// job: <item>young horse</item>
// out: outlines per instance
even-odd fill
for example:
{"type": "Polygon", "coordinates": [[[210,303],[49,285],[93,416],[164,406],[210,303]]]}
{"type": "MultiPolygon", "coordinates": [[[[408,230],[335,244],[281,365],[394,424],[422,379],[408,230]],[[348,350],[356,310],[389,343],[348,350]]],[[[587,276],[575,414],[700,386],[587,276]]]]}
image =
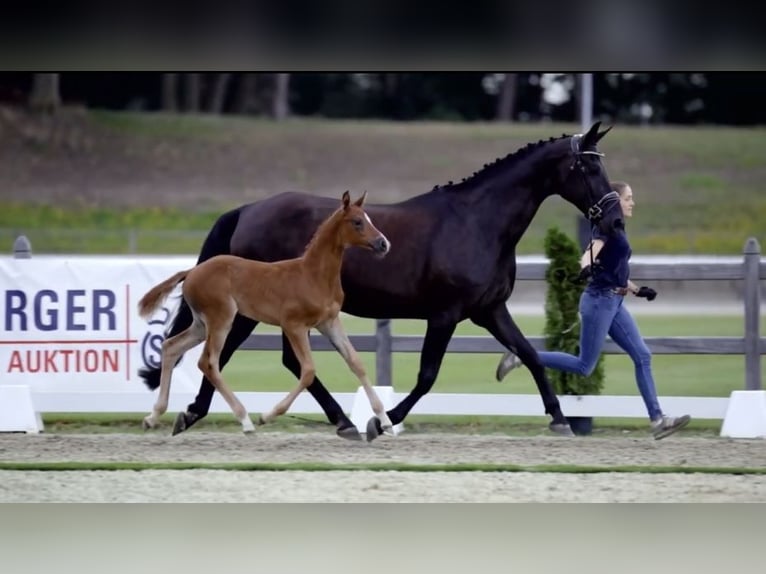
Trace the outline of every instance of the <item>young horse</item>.
{"type": "Polygon", "coordinates": [[[203,374],[223,396],[247,433],[253,431],[254,427],[244,406],[224,382],[219,369],[221,352],[237,313],[254,320],[281,327],[300,365],[299,384],[266,415],[260,415],[259,424],[264,424],[285,413],[302,390],[312,384],[315,374],[309,339],[310,328],[316,328],[332,342],[364,387],[372,408],[386,429],[392,426],[339,319],[339,314],[344,298],[340,277],[343,254],[347,246],[363,246],[382,257],[389,251],[390,243],[374,225],[362,208],[366,193],[351,205],[349,194],[344,192],[341,206],[320,225],[301,257],[270,263],[250,260],[230,255],[221,255],[207,260],[188,270],[179,272],[151,289],[139,302],[139,314],[145,318],[151,315],[178,284],[183,281],[182,295],[192,314],[192,322],[188,329],[163,341],[159,396],[151,414],[144,419],[143,428],[153,428],[167,409],[172,369],[184,353],[204,340],[205,344],[198,365],[203,374]]]}
{"type": "MultiPolygon", "coordinates": [[[[516,277],[515,247],[545,199],[558,193],[604,229],[613,225],[620,212],[618,201],[611,188],[596,145],[609,130],[600,131],[598,122],[586,133],[540,141],[498,160],[459,183],[437,186],[431,191],[396,204],[367,206],[377,225],[398,248],[378,265],[369,265],[368,254],[351,248],[345,256],[341,280],[346,295],[342,310],[355,316],[384,319],[413,318],[427,321],[416,387],[387,414],[394,424],[400,423],[420,398],[429,392],[437,377],[441,363],[457,324],[467,318],[486,329],[506,348],[515,353],[532,373],[554,432],[571,436],[571,431],[536,352],[510,316],[507,305],[516,277]]],[[[333,207],[334,201],[309,194],[285,193],[239,207],[220,216],[202,246],[199,262],[225,252],[265,262],[298,256],[309,234],[333,207]]],[[[342,437],[357,435],[354,426],[317,377],[308,389],[342,437]]],[[[173,433],[181,432],[206,415],[215,389],[204,378],[195,401],[177,416],[173,433]]],[[[221,355],[222,366],[257,326],[257,321],[237,315],[221,355]]],[[[187,327],[193,320],[188,308],[182,303],[171,327],[171,336],[187,327]]],[[[283,364],[297,376],[301,368],[289,344],[283,339],[283,364]]],[[[159,385],[159,369],[150,367],[139,372],[150,389],[159,385]]],[[[375,416],[367,426],[368,440],[378,435],[380,425],[375,416]]]]}

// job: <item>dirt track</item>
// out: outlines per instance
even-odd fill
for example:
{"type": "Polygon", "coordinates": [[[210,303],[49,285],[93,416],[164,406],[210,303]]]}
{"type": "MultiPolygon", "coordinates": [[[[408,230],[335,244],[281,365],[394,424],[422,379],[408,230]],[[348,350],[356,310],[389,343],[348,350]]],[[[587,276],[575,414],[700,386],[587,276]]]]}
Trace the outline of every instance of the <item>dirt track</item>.
{"type": "Polygon", "coordinates": [[[766,467],[766,443],[761,440],[735,440],[676,436],[660,441],[644,438],[583,438],[569,439],[552,436],[512,437],[496,435],[404,434],[397,437],[382,437],[373,443],[343,441],[330,432],[308,433],[257,432],[251,435],[233,433],[189,432],[173,438],[166,430],[153,434],[82,434],[0,435],[0,461],[157,461],[242,462],[304,462],[311,461],[335,463],[390,462],[434,464],[439,463],[497,463],[527,465],[552,464],[604,465],[657,465],[696,467],[766,467]]]}
{"type": "MultiPolygon", "coordinates": [[[[180,471],[138,471],[43,472],[0,471],[0,502],[23,501],[133,501],[138,502],[231,501],[298,501],[487,501],[766,501],[766,475],[748,475],[603,473],[599,474],[330,471],[326,472],[243,472],[208,470],[180,471]]],[[[527,437],[403,434],[397,438],[383,437],[373,443],[349,443],[326,433],[294,434],[266,432],[249,435],[191,432],[182,436],[109,434],[79,435],[0,435],[0,461],[104,461],[317,462],[340,463],[384,462],[427,463],[502,463],[523,465],[566,464],[606,466],[637,465],[692,467],[766,467],[766,446],[763,441],[729,440],[678,436],[658,442],[648,438],[605,438],[565,439],[557,437],[527,437]]]]}

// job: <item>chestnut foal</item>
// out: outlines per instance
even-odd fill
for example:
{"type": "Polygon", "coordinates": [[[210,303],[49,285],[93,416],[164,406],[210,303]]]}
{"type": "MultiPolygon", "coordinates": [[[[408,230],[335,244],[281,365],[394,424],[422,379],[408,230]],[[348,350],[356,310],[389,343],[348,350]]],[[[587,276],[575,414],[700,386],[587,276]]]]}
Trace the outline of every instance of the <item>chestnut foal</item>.
{"type": "Polygon", "coordinates": [[[149,290],[138,303],[139,314],[147,319],[182,280],[182,295],[192,311],[193,321],[189,328],[163,342],[159,396],[151,412],[143,421],[144,429],[153,428],[167,409],[172,371],[178,359],[187,351],[201,342],[206,341],[197,366],[221,394],[246,432],[254,432],[254,426],[244,406],[225,383],[219,369],[219,356],[237,312],[256,321],[281,327],[302,367],[298,385],[268,413],[259,417],[259,425],[270,422],[287,411],[299,393],[312,383],[315,373],[309,339],[310,328],[316,328],[330,340],[362,384],[375,414],[387,430],[393,426],[368,379],[364,367],[343,328],[339,315],[344,298],[340,273],[345,248],[354,245],[369,249],[382,257],[390,250],[390,242],[373,224],[363,208],[366,192],[353,204],[346,190],[340,207],[320,225],[301,257],[268,263],[227,255],[215,256],[188,270],[179,272],[149,290]]]}

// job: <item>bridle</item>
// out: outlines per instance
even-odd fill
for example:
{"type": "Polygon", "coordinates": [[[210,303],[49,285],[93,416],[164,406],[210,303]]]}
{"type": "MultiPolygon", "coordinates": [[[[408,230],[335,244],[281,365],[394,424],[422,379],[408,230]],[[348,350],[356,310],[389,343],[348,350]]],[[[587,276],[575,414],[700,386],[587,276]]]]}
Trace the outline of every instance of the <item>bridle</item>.
{"type": "Polygon", "coordinates": [[[574,160],[570,168],[570,173],[577,167],[584,180],[588,195],[590,206],[588,209],[587,218],[593,224],[598,224],[603,216],[605,208],[610,204],[619,200],[619,194],[615,191],[611,191],[603,196],[598,201],[594,201],[594,194],[588,177],[585,171],[585,167],[581,159],[583,155],[594,155],[605,158],[605,154],[600,152],[580,149],[583,134],[576,134],[571,137],[570,144],[574,160]]]}
{"type": "MultiPolygon", "coordinates": [[[[594,202],[594,194],[581,159],[583,155],[594,155],[605,158],[605,154],[600,152],[581,149],[581,143],[583,134],[576,134],[571,137],[570,144],[574,160],[570,168],[570,173],[577,167],[584,180],[588,195],[590,206],[587,213],[588,220],[594,225],[599,223],[603,216],[604,211],[608,205],[619,201],[619,194],[613,190],[603,196],[598,200],[594,202]]],[[[591,241],[588,247],[590,258],[591,268],[594,264],[593,251],[593,242],[591,241]]]]}

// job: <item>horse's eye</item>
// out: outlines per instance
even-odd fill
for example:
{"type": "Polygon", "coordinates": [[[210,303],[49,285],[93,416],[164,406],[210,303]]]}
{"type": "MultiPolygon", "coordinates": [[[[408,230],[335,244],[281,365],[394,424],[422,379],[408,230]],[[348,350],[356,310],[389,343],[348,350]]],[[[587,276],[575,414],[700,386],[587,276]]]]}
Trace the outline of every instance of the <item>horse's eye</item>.
{"type": "Polygon", "coordinates": [[[360,218],[356,218],[352,220],[352,224],[353,224],[355,228],[359,229],[362,227],[363,223],[361,219],[360,218]]]}

